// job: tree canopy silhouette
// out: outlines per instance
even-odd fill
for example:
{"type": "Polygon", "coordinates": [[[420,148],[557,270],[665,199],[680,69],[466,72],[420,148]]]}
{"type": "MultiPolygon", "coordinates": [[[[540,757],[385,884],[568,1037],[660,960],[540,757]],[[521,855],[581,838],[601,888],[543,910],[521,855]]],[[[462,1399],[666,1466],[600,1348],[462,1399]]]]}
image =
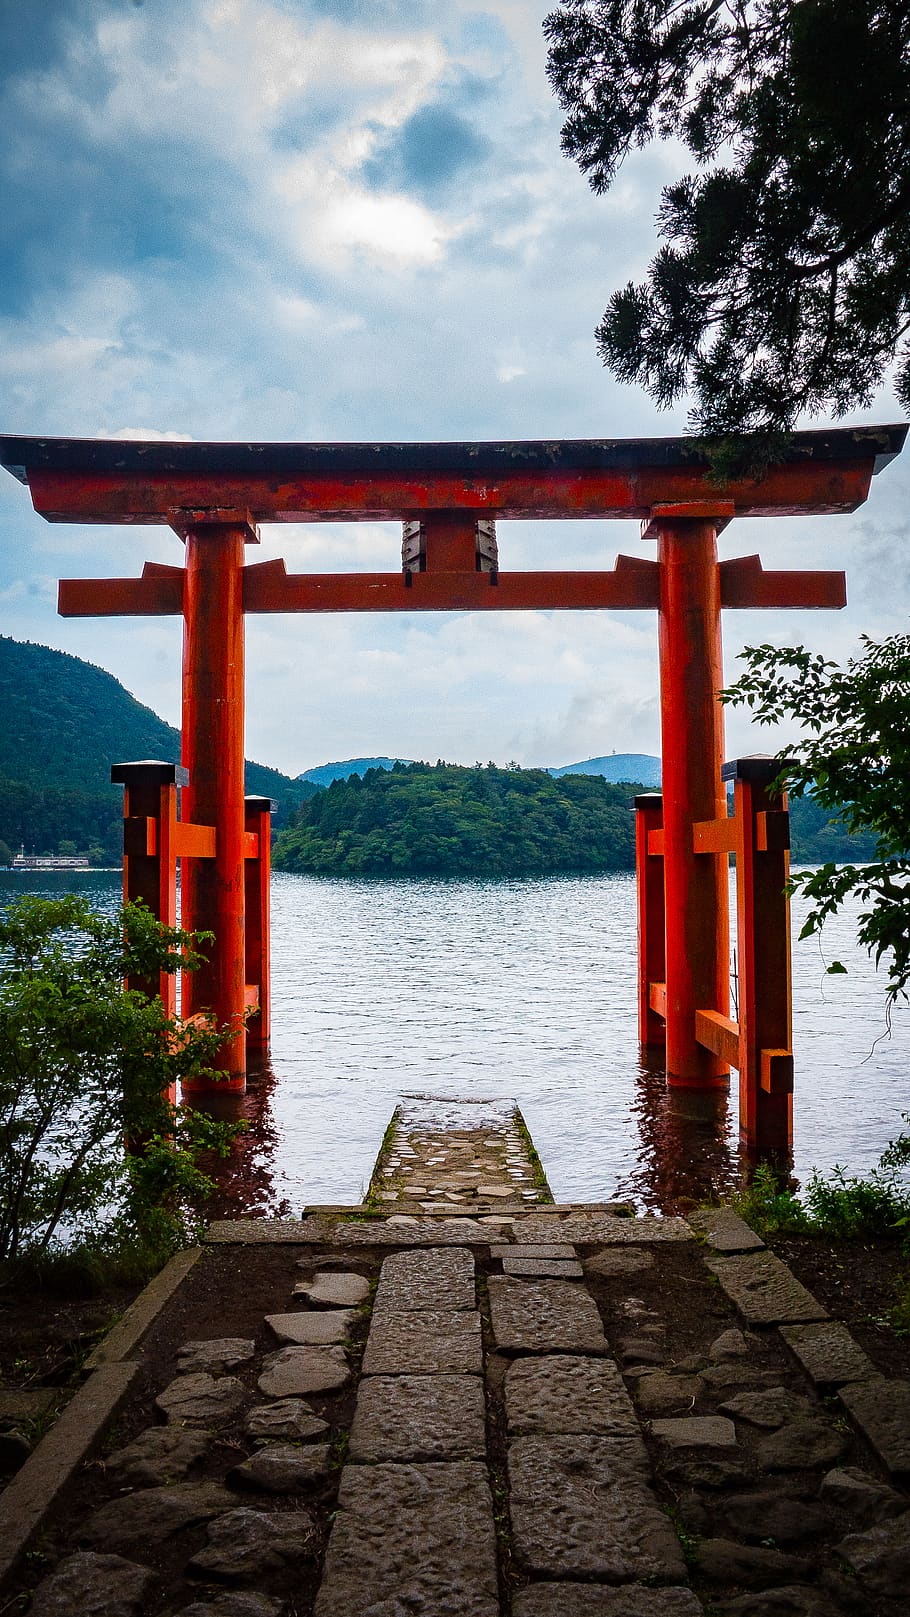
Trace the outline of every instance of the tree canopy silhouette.
{"type": "Polygon", "coordinates": [[[869,403],[896,356],[897,396],[910,409],[910,349],[903,344],[910,322],[910,19],[908,0],[561,0],[543,23],[549,44],[548,77],[567,115],[561,142],[599,194],[609,189],[626,154],[657,139],[682,141],[698,167],[663,189],[657,222],[662,241],[643,283],[613,292],[596,335],[599,352],[619,380],[641,384],[663,407],[691,391],[693,428],[707,435],[786,432],[800,414],[843,413],[869,403]]]}

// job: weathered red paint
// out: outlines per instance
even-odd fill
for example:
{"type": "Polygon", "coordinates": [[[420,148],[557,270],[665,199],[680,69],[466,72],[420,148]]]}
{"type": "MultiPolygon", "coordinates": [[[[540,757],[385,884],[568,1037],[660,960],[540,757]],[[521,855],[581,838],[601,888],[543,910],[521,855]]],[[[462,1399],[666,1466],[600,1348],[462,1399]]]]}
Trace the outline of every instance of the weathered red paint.
{"type": "Polygon", "coordinates": [[[270,875],[271,803],[268,798],[249,796],[245,798],[245,825],[247,849],[245,863],[245,976],[247,989],[255,991],[256,1014],[247,1023],[247,1052],[265,1053],[269,1048],[271,1024],[270,947],[270,875]]]}
{"type": "Polygon", "coordinates": [[[657,1011],[652,1003],[651,990],[653,985],[665,983],[666,971],[664,882],[662,836],[657,841],[657,834],[662,832],[662,798],[660,793],[641,794],[635,799],[638,950],[638,1027],[640,1044],[647,1047],[663,1047],[666,1042],[664,1013],[657,1011]]]}
{"type": "MultiPolygon", "coordinates": [[[[400,520],[438,511],[463,510],[505,518],[649,519],[655,505],[711,501],[713,491],[707,467],[648,467],[635,471],[557,470],[478,476],[469,472],[404,476],[364,469],[363,474],[340,477],[317,475],[299,479],[218,474],[125,474],[29,469],[28,480],[35,509],[48,520],[87,523],[165,523],[176,508],[230,507],[249,510],[257,522],[400,520]]],[[[867,452],[854,462],[799,462],[772,467],[760,481],[737,481],[724,490],[739,516],[851,512],[867,498],[874,460],[867,452]]]]}
{"type": "Polygon", "coordinates": [[[720,773],[723,761],[723,717],[718,695],[723,686],[720,621],[720,593],[714,519],[661,518],[658,545],[661,585],[659,628],[661,695],[663,826],[666,921],[666,1053],[668,1083],[675,1086],[709,1087],[726,1081],[727,1064],[699,1044],[695,1031],[695,1011],[702,1006],[727,1014],[729,1002],[729,936],[726,859],[719,854],[694,854],[692,829],[696,821],[718,818],[726,812],[720,773]]]}
{"type": "MultiPolygon", "coordinates": [[[[657,609],[659,605],[659,564],[644,558],[619,555],[612,571],[529,571],[525,572],[431,571],[420,573],[331,574],[289,575],[281,559],[249,565],[243,569],[243,604],[245,613],[486,610],[495,611],[536,610],[657,609]]],[[[846,604],[845,578],[841,572],[763,572],[758,556],[719,563],[721,604],[723,608],[838,609],[846,604]]],[[[57,607],[62,616],[176,615],[183,611],[184,569],[168,568],[149,580],[147,563],[142,579],[60,580],[57,607]]]]}
{"type": "Polygon", "coordinates": [[[779,770],[775,761],[746,759],[737,768],[734,787],[735,815],[738,830],[737,865],[738,1015],[742,1055],[739,1062],[740,1096],[740,1134],[747,1144],[785,1153],[792,1147],[792,1100],[793,1078],[791,964],[788,882],[789,871],[787,794],[773,798],[768,789],[779,770]]]}
{"type": "MultiPolygon", "coordinates": [[[[217,1088],[244,1089],[245,1073],[244,801],[244,638],[242,596],[244,528],[212,525],[187,534],[184,618],[182,761],[190,775],[183,802],[187,819],[216,828],[216,851],[214,860],[188,859],[182,866],[183,925],[190,930],[210,930],[216,935],[208,963],[182,978],[183,1015],[207,1009],[232,1033],[223,1044],[219,1063],[227,1077],[217,1088]]],[[[186,1087],[192,1093],[204,1092],[211,1086],[200,1080],[186,1087]]]]}

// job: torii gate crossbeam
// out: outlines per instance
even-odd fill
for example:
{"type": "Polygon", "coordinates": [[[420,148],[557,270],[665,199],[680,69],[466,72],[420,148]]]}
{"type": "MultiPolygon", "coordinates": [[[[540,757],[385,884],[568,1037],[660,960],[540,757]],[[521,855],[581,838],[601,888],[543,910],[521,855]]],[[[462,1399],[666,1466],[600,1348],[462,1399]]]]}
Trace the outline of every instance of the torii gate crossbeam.
{"type": "MultiPolygon", "coordinates": [[[[866,499],[872,476],[901,451],[907,428],[889,425],[793,434],[786,458],[755,479],[739,478],[719,488],[701,451],[692,439],[422,444],[232,444],[0,438],[0,463],[29,486],[35,509],[51,522],[169,524],[187,543],[184,568],[146,564],[141,579],[63,580],[58,609],[71,616],[180,614],[184,619],[183,762],[189,772],[182,818],[215,828],[215,859],[190,858],[184,889],[184,924],[216,932],[213,961],[185,990],[190,1008],[210,1007],[223,1023],[239,1027],[244,1011],[243,617],[247,612],[582,609],[653,609],[659,613],[663,774],[662,846],[666,971],[660,1015],[646,1024],[665,1033],[668,1082],[702,1088],[725,1082],[731,1035],[703,1041],[706,1015],[721,1027],[729,1018],[726,834],[705,829],[724,816],[721,617],[723,608],[839,608],[846,602],[844,575],[830,572],[764,573],[758,556],[717,561],[716,534],[734,517],[845,513],[866,499]],[[381,574],[287,575],[283,561],[243,565],[244,545],[258,540],[257,522],[397,520],[404,524],[402,570],[381,574]],[[611,571],[500,571],[494,522],[519,519],[638,519],[645,539],[657,539],[657,560],[620,556],[611,571]]],[[[239,1037],[225,1045],[224,1066],[234,1087],[243,1087],[245,1044],[239,1037]]],[[[786,1149],[779,1110],[766,1144],[786,1149]]]]}

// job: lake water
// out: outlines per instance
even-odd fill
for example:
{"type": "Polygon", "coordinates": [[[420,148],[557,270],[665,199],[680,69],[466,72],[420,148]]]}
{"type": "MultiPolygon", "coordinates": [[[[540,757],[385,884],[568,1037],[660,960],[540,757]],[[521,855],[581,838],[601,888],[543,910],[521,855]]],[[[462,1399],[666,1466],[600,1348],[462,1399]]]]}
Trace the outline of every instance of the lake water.
{"type": "MultiPolygon", "coordinates": [[[[523,1111],[557,1200],[592,1200],[624,1195],[641,1207],[672,1209],[681,1197],[724,1191],[738,1177],[736,1075],[728,1095],[704,1102],[667,1090],[660,1067],[641,1064],[636,1037],[634,878],[630,875],[488,881],[333,880],[273,874],[273,1038],[270,1062],[251,1079],[245,1104],[251,1130],[226,1172],[220,1211],[298,1212],[305,1202],[357,1202],[365,1189],[384,1128],[401,1094],[516,1098],[523,1111]]],[[[885,1032],[883,979],[853,941],[853,915],[836,917],[819,941],[798,942],[799,905],[794,905],[795,1172],[798,1179],[840,1163],[856,1173],[872,1167],[910,1105],[910,1017],[898,1008],[889,1038],[885,1032]],[[825,958],[846,963],[848,976],[826,977],[825,958]]],[[[0,875],[0,901],[17,892],[81,891],[106,909],[120,902],[120,873],[0,875]]]]}

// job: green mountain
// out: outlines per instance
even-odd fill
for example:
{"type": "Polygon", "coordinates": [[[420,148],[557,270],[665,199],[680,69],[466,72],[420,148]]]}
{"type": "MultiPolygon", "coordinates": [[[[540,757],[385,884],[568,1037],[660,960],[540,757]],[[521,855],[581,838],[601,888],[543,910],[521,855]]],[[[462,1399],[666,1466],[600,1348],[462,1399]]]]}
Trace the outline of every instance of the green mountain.
{"type": "MultiPolygon", "coordinates": [[[[615,754],[558,767],[549,767],[547,771],[553,778],[570,774],[599,775],[611,782],[635,782],[650,788],[659,788],[661,776],[661,760],[653,755],[615,754]]],[[[355,774],[362,776],[370,769],[391,770],[396,763],[409,764],[412,760],[381,755],[375,755],[328,763],[309,768],[295,778],[328,787],[335,779],[346,779],[355,774]]]]}
{"type": "Polygon", "coordinates": [[[567,776],[556,780],[547,771],[416,763],[337,780],[295,812],[290,827],[278,837],[272,856],[276,868],[290,871],[350,875],[413,875],[504,876],[630,870],[634,868],[634,829],[630,790],[593,776],[567,776]]]}
{"type": "MultiPolygon", "coordinates": [[[[379,767],[335,781],[295,812],[274,846],[273,859],[276,869],[330,875],[451,875],[481,877],[634,869],[633,795],[642,788],[607,781],[601,776],[569,772],[556,778],[548,771],[399,763],[389,769],[379,767]]],[[[873,855],[872,839],[852,837],[810,799],[795,799],[790,807],[793,863],[862,860],[873,855]]]]}
{"type": "MultiPolygon", "coordinates": [[[[29,851],[55,852],[62,840],[73,841],[80,852],[94,847],[103,862],[120,862],[122,788],[110,786],[110,764],[131,759],[154,758],[177,762],[180,755],[180,732],[133,698],[108,672],[75,657],[41,646],[0,636],[0,839],[15,850],[23,842],[29,851]]],[[[246,791],[274,798],[279,804],[276,825],[318,788],[249,761],[246,767],[246,791]]]]}
{"type": "Polygon", "coordinates": [[[795,865],[816,865],[828,862],[843,863],[861,863],[876,858],[875,838],[869,833],[853,834],[810,796],[790,799],[791,862],[795,865]]]}

